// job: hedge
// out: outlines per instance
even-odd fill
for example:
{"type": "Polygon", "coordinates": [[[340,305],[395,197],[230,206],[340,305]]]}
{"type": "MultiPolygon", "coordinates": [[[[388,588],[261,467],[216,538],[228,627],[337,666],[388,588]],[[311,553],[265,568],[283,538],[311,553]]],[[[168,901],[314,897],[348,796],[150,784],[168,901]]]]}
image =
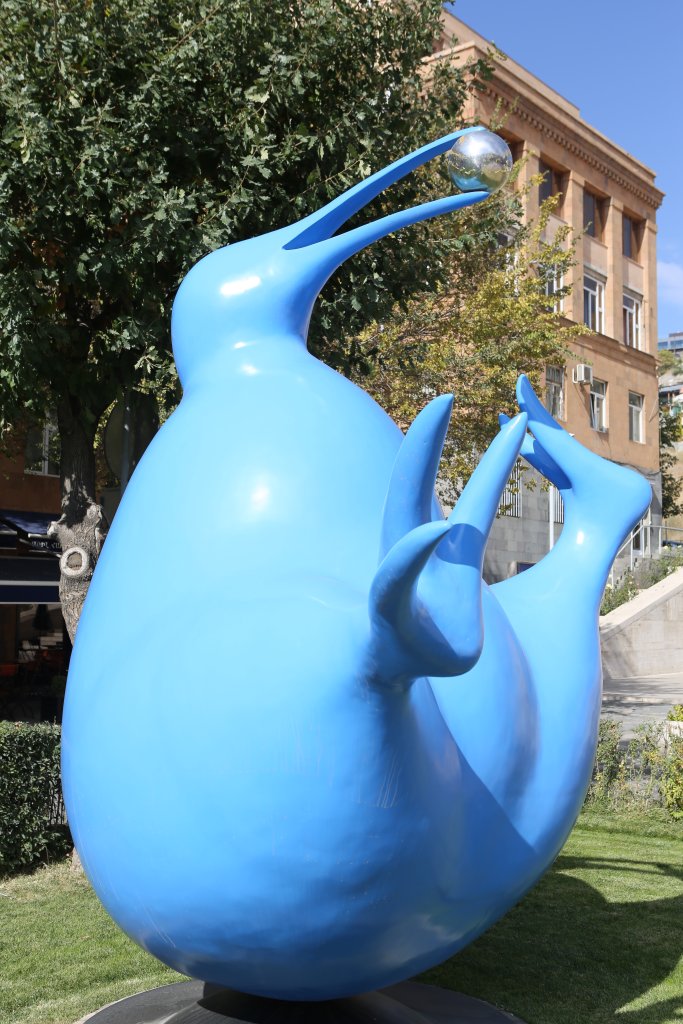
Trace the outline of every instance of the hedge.
{"type": "Polygon", "coordinates": [[[60,727],[56,725],[0,721],[0,876],[32,865],[41,860],[53,859],[64,855],[71,845],[68,829],[63,820],[60,779],[60,727]]]}

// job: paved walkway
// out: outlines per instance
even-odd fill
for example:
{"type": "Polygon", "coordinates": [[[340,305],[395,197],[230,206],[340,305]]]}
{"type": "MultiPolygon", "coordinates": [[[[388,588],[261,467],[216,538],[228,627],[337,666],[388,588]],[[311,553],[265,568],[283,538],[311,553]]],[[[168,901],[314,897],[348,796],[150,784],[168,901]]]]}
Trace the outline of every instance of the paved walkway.
{"type": "Polygon", "coordinates": [[[636,726],[649,722],[665,720],[668,712],[673,704],[683,703],[683,671],[674,674],[623,679],[604,679],[602,712],[605,717],[616,719],[621,723],[625,738],[630,738],[636,726]]]}

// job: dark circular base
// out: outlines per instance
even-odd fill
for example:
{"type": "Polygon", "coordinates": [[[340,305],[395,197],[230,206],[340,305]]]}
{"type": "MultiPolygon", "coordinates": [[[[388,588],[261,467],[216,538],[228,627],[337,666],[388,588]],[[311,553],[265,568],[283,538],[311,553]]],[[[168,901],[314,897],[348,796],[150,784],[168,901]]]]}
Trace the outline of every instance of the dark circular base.
{"type": "Polygon", "coordinates": [[[79,1024],[154,1024],[524,1024],[516,1018],[478,999],[414,982],[405,982],[375,993],[324,1002],[293,1002],[252,996],[196,981],[168,985],[120,1000],[84,1018],[79,1024]]]}

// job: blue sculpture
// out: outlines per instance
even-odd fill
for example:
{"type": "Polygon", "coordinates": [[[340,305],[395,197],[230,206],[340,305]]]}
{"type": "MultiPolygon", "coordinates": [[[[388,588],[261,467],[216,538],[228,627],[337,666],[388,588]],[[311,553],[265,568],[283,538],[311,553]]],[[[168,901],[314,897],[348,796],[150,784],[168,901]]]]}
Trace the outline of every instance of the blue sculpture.
{"type": "Polygon", "coordinates": [[[449,957],[490,926],[534,884],[562,847],[582,804],[595,752],[601,685],[597,614],[606,575],[622,539],[650,502],[650,488],[642,478],[587,451],[552,420],[523,376],[518,386],[519,415],[503,424],[447,521],[434,498],[434,482],[452,403],[447,395],[426,405],[405,437],[368,395],[309,355],[305,342],[312,306],[324,282],[342,261],[391,230],[483,200],[487,190],[450,196],[335,235],[372,197],[464,135],[456,132],[398,161],[295,225],[213,252],[188,272],[173,305],[173,345],[185,397],[144,455],[125,494],[96,570],[80,624],[69,677],[63,732],[65,794],[72,831],[87,874],[110,915],[145,949],[183,973],[255,994],[299,1000],[327,999],[389,985],[449,957]],[[530,571],[489,588],[482,581],[483,550],[505,484],[519,452],[560,489],[566,508],[565,527],[553,551],[530,571]]]}

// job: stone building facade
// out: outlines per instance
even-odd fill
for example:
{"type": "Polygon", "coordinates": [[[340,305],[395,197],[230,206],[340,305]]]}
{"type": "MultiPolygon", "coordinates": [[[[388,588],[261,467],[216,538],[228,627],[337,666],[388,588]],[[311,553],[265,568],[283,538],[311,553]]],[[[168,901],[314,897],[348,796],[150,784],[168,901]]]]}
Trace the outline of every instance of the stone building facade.
{"type": "MultiPolygon", "coordinates": [[[[468,101],[466,117],[483,124],[504,120],[499,133],[507,138],[516,159],[524,158],[522,181],[545,173],[543,186],[531,190],[525,216],[534,219],[544,195],[560,194],[560,201],[547,229],[552,233],[566,223],[578,237],[577,261],[566,284],[572,284],[571,294],[564,300],[562,312],[568,320],[591,327],[573,346],[576,357],[565,366],[547,368],[546,403],[566,429],[597,454],[641,471],[653,485],[654,497],[651,509],[632,540],[638,552],[646,555],[654,548],[657,531],[649,528],[661,521],[661,493],[657,375],[656,212],[664,196],[655,186],[655,173],[582,119],[579,109],[512,59],[494,59],[494,75],[468,101]]],[[[521,487],[517,494],[508,495],[507,513],[497,519],[487,551],[486,576],[491,580],[502,579],[541,559],[562,527],[561,501],[555,492],[521,487]],[[554,522],[551,528],[548,511],[552,505],[554,522]]],[[[487,55],[492,44],[460,20],[444,10],[442,35],[431,61],[441,60],[446,52],[461,63],[487,55]]]]}

